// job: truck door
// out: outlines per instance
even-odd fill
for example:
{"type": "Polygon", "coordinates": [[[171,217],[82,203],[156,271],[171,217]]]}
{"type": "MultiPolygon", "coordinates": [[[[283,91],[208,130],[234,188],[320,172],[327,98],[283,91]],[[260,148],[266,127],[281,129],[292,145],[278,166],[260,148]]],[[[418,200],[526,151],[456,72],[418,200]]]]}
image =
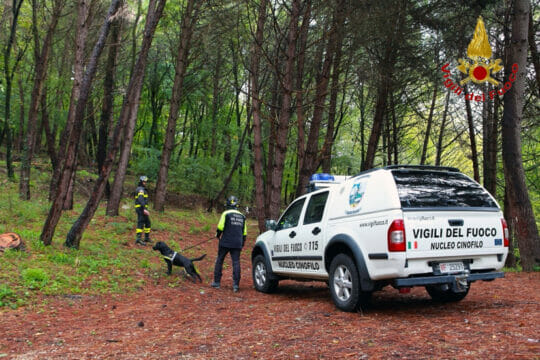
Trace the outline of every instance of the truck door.
{"type": "Polygon", "coordinates": [[[327,190],[323,192],[315,193],[309,198],[305,213],[300,225],[298,227],[296,239],[291,245],[292,253],[296,255],[295,264],[296,269],[300,272],[310,274],[318,273],[322,274],[326,274],[325,268],[323,262],[322,251],[326,245],[323,242],[325,238],[325,229],[322,221],[329,193],[327,190]]]}
{"type": "Polygon", "coordinates": [[[290,244],[296,241],[298,233],[298,226],[306,198],[304,197],[292,203],[282,215],[278,222],[271,248],[271,254],[272,267],[275,272],[295,272],[295,264],[294,257],[291,252],[290,244]]]}

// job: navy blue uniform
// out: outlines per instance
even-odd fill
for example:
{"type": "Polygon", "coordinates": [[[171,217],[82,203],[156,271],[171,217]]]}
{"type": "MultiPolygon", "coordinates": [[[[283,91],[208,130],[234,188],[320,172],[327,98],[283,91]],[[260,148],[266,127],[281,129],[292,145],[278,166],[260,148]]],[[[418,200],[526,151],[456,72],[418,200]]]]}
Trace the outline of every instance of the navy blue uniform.
{"type": "Polygon", "coordinates": [[[220,239],[219,244],[218,254],[215,265],[214,272],[214,283],[219,284],[222,276],[222,268],[225,256],[230,252],[233,265],[233,286],[238,288],[240,279],[240,254],[241,250],[244,245],[247,234],[247,229],[245,216],[235,209],[230,209],[223,212],[219,221],[217,228],[216,236],[220,239]]]}

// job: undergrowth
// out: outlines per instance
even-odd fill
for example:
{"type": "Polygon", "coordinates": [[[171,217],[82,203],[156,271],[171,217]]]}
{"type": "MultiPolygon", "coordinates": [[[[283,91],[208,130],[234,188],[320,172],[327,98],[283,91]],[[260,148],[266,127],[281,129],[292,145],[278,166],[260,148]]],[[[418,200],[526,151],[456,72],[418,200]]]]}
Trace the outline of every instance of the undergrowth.
{"type": "MultiPolygon", "coordinates": [[[[75,196],[74,210],[65,211],[56,229],[53,241],[50,246],[44,246],[39,238],[50,205],[47,199],[49,178],[34,170],[32,174],[31,191],[32,201],[20,200],[18,194],[18,178],[12,181],[2,180],[3,199],[0,203],[0,233],[15,232],[22,236],[26,250],[7,250],[0,254],[0,309],[13,308],[38,304],[49,296],[95,295],[104,294],[129,293],[141,289],[147,281],[165,276],[161,259],[149,247],[141,248],[133,246],[135,231],[135,217],[130,197],[121,202],[119,217],[105,217],[105,200],[101,205],[84,234],[79,249],[72,249],[64,246],[65,237],[71,226],[83,209],[87,197],[82,193],[75,196]]],[[[168,208],[164,213],[151,212],[153,232],[166,233],[171,240],[173,247],[184,247],[182,234],[206,232],[215,226],[218,215],[206,213],[202,210],[188,211],[168,208]]],[[[171,277],[166,280],[167,286],[176,287],[182,279],[178,277],[171,277]]]]}

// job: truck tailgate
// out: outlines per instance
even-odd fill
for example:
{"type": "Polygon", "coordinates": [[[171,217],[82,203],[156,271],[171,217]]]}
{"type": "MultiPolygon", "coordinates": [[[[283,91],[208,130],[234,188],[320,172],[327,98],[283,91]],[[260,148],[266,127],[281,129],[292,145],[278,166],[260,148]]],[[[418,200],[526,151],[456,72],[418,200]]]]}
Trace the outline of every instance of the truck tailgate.
{"type": "Polygon", "coordinates": [[[502,214],[498,211],[412,211],[404,213],[404,218],[406,237],[407,259],[432,258],[461,258],[478,254],[485,255],[503,253],[505,249],[503,238],[502,214]]]}

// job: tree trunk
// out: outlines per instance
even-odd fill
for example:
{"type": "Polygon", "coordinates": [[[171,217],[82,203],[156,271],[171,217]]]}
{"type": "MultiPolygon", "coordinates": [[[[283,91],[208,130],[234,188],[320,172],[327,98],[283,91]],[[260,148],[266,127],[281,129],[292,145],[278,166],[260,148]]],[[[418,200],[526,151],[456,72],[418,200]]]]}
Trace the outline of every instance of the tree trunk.
{"type": "Polygon", "coordinates": [[[390,106],[392,114],[392,130],[393,142],[392,140],[393,146],[393,164],[399,164],[398,140],[398,130],[396,113],[395,104],[395,99],[394,101],[395,96],[393,92],[390,96],[390,106]]]}
{"type": "MultiPolygon", "coordinates": [[[[471,158],[473,165],[474,181],[480,182],[478,155],[476,143],[476,134],[475,130],[474,123],[470,101],[465,97],[465,102],[467,119],[468,125],[470,145],[471,151],[471,158]]],[[[467,95],[467,86],[465,86],[464,91],[467,95]]]]}
{"type": "Polygon", "coordinates": [[[217,52],[217,57],[213,73],[213,85],[212,108],[212,126],[211,137],[210,156],[213,157],[216,155],[217,147],[217,143],[218,117],[218,113],[220,102],[220,82],[222,61],[221,48],[222,47],[218,47],[217,52]]]}
{"type": "Polygon", "coordinates": [[[483,132],[483,178],[484,187],[496,198],[497,166],[498,131],[497,126],[498,122],[499,102],[499,97],[497,96],[492,103],[490,102],[485,102],[484,104],[485,110],[483,132]]]}
{"type": "MultiPolygon", "coordinates": [[[[335,49],[335,53],[333,63],[332,79],[328,115],[327,129],[324,143],[321,150],[320,161],[322,164],[322,171],[328,173],[330,172],[331,164],[331,156],[334,139],[334,135],[337,107],[337,99],[339,91],[339,79],[341,74],[342,42],[343,44],[344,31],[343,26],[340,22],[336,29],[337,34],[334,40],[336,42],[335,49]]],[[[338,4],[338,6],[342,6],[345,4],[338,4]]],[[[343,20],[345,16],[343,12],[343,20]]]]}
{"type": "Polygon", "coordinates": [[[253,128],[254,175],[255,187],[255,211],[258,222],[259,231],[263,232],[265,228],[264,219],[265,221],[264,202],[264,185],[262,172],[263,166],[263,158],[262,154],[263,150],[262,139],[262,125],[261,102],[259,98],[260,94],[259,87],[259,64],[262,51],[261,48],[263,40],[264,25],[266,20],[266,9],[268,0],[261,0],[259,8],[256,33],[251,52],[250,79],[250,94],[252,106],[253,128]]]}
{"type": "Polygon", "coordinates": [[[76,106],[79,99],[81,84],[83,80],[85,51],[89,25],[89,9],[90,5],[88,0],[80,0],[78,4],[77,27],[75,49],[75,57],[73,69],[73,85],[70,97],[70,102],[66,124],[60,138],[59,149],[57,155],[58,165],[51,178],[49,194],[49,201],[55,199],[58,186],[60,180],[63,164],[67,156],[67,150],[68,142],[64,140],[69,138],[74,127],[76,106]]]}
{"type": "Polygon", "coordinates": [[[148,85],[149,99],[152,117],[151,127],[146,142],[146,147],[152,147],[157,141],[159,122],[165,102],[162,89],[163,85],[163,80],[168,72],[163,70],[160,74],[161,69],[159,69],[159,61],[154,61],[152,69],[147,77],[148,79],[148,85]]]}
{"type": "Polygon", "coordinates": [[[115,127],[109,152],[100,173],[99,177],[94,186],[91,196],[79,218],[75,221],[66,238],[65,245],[70,247],[78,248],[83,233],[93,217],[98,207],[106,186],[107,181],[112,169],[116,155],[120,146],[120,134],[123,128],[137,116],[138,108],[147,60],[148,54],[157,25],[162,15],[166,0],[150,0],[148,7],[148,13],[146,21],[142,45],[136,62],[133,71],[126,93],[119,118],[115,127]]]}
{"type": "Polygon", "coordinates": [[[443,116],[441,122],[437,146],[437,151],[435,165],[437,166],[441,165],[441,158],[443,149],[444,129],[445,131],[446,122],[448,111],[450,95],[450,91],[447,91],[447,93],[445,103],[445,107],[443,112],[443,116]]]}
{"type": "Polygon", "coordinates": [[[113,0],[109,9],[105,20],[100,30],[98,39],[90,56],[81,86],[78,101],[76,107],[73,128],[67,140],[66,154],[55,197],[50,209],[41,234],[40,239],[46,246],[51,244],[55,229],[61,216],[62,208],[67,194],[68,186],[74,170],[76,159],[76,151],[79,140],[84,118],[85,109],[97,68],[98,60],[105,45],[111,22],[113,18],[120,6],[121,0],[113,0]]]}
{"type": "Polygon", "coordinates": [[[371,169],[374,165],[375,156],[386,110],[388,95],[390,91],[392,73],[390,71],[381,76],[378,91],[374,118],[370,136],[368,141],[365,160],[362,167],[362,171],[371,169]]]}
{"type": "Polygon", "coordinates": [[[41,107],[42,117],[43,129],[45,133],[46,140],[47,152],[50,158],[53,171],[58,167],[58,163],[56,150],[55,145],[55,135],[50,128],[49,115],[47,105],[47,95],[45,90],[41,100],[41,107]]]}
{"type": "Polygon", "coordinates": [[[511,208],[509,202],[509,197],[508,193],[507,188],[505,188],[504,201],[504,210],[503,215],[505,219],[508,219],[507,223],[509,234],[509,242],[508,255],[505,263],[505,267],[516,268],[517,264],[517,260],[515,254],[515,233],[514,229],[515,227],[512,219],[514,218],[510,212],[511,208]]]}
{"type": "Polygon", "coordinates": [[[530,49],[531,57],[535,71],[536,81],[536,88],[538,92],[538,96],[540,96],[540,57],[537,48],[535,38],[535,33],[533,16],[532,11],[529,11],[528,39],[530,49]]]}
{"type": "Polygon", "coordinates": [[[175,141],[176,125],[178,117],[178,112],[180,107],[183,94],[183,84],[185,75],[188,65],[188,60],[190,48],[190,43],[202,1],[189,0],[182,20],[182,28],[180,41],[177,54],[177,60],[175,70],[175,75],[171,97],[171,101],[165,139],[162,152],[155,193],[154,209],[158,211],[164,211],[169,165],[175,141]]]}
{"type": "Polygon", "coordinates": [[[22,76],[19,76],[18,81],[20,107],[19,114],[19,129],[15,143],[15,148],[18,152],[22,151],[22,146],[24,133],[25,115],[25,91],[22,79],[22,76]]]}
{"type": "Polygon", "coordinates": [[[19,197],[24,200],[30,200],[30,174],[36,133],[35,129],[38,116],[38,112],[41,102],[41,98],[46,77],[49,58],[53,37],[60,15],[63,5],[61,1],[54,1],[52,17],[40,53],[39,48],[39,39],[37,35],[37,1],[33,0],[33,26],[35,42],[35,61],[34,82],[29,109],[27,125],[26,140],[24,144],[23,155],[21,162],[19,193],[19,197]]]}
{"type": "Polygon", "coordinates": [[[421,165],[425,165],[427,156],[427,152],[433,119],[434,110],[436,102],[438,86],[438,83],[434,88],[430,110],[427,122],[426,132],[425,135],[422,151],[420,163],[421,165]]]}
{"type": "Polygon", "coordinates": [[[209,213],[212,209],[224,195],[232,178],[234,173],[239,165],[241,156],[243,151],[244,143],[245,138],[247,133],[250,126],[249,122],[247,122],[240,140],[239,147],[232,166],[226,179],[225,180],[221,190],[215,198],[211,200],[210,205],[207,210],[209,213]]]}
{"type": "MultiPolygon", "coordinates": [[[[304,76],[305,58],[309,26],[311,19],[311,10],[312,0],[307,0],[299,36],[299,46],[296,77],[296,103],[297,133],[297,169],[296,176],[301,168],[302,170],[305,153],[305,124],[304,95],[303,84],[304,76]]],[[[298,179],[294,182],[297,183],[298,179]]]]}
{"type": "Polygon", "coordinates": [[[4,131],[6,138],[6,167],[9,180],[14,178],[14,174],[11,155],[12,147],[12,140],[10,124],[11,104],[11,94],[13,77],[16,69],[16,65],[11,68],[10,64],[11,52],[15,40],[17,24],[21,6],[22,6],[23,0],[13,0],[12,5],[12,20],[9,37],[4,52],[4,73],[6,85],[5,90],[4,126],[4,131]]]}
{"type": "MultiPolygon", "coordinates": [[[[115,77],[118,52],[120,48],[121,28],[121,21],[112,23],[111,34],[111,38],[105,70],[105,74],[103,86],[103,101],[101,115],[100,115],[98,143],[96,154],[97,169],[100,174],[107,154],[107,145],[109,141],[109,135],[113,118],[114,99],[115,77]]],[[[105,194],[108,199],[110,192],[110,185],[107,179],[106,185],[105,194]]]]}
{"type": "Polygon", "coordinates": [[[514,79],[513,86],[504,94],[504,109],[502,123],[502,149],[505,179],[509,199],[510,213],[513,219],[509,219],[514,225],[515,234],[520,253],[522,268],[526,271],[532,271],[540,262],[540,239],[525,180],[525,175],[521,151],[522,147],[520,135],[526,74],[528,39],[527,41],[530,4],[528,0],[515,0],[512,24],[511,44],[508,53],[505,69],[507,80],[514,79]]]}
{"type": "Polygon", "coordinates": [[[298,21],[300,14],[300,0],[293,0],[291,8],[291,12],[288,32],[285,65],[281,82],[281,104],[277,126],[275,144],[276,142],[274,161],[274,165],[270,174],[269,188],[270,200],[269,198],[268,209],[270,218],[274,219],[278,217],[280,212],[281,200],[282,179],[287,148],[287,141],[290,122],[293,84],[293,69],[295,61],[297,37],[298,33],[298,21]]]}

